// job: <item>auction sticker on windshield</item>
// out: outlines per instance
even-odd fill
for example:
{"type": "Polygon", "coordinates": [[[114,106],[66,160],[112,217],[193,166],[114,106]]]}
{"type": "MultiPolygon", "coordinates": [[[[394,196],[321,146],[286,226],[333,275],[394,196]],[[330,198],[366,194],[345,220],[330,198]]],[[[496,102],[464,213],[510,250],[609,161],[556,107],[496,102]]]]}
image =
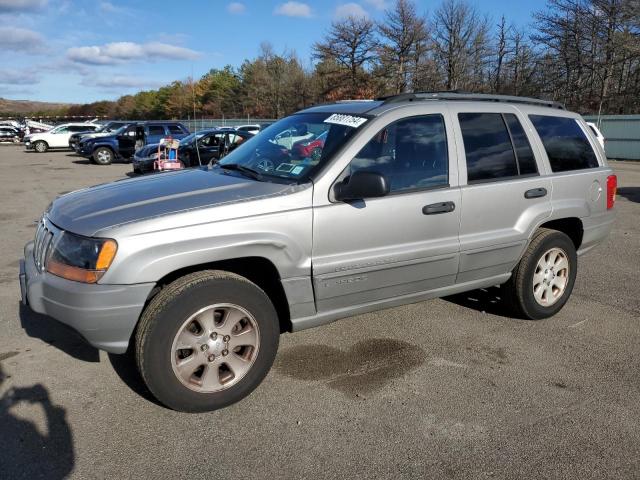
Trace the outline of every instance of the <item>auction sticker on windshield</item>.
{"type": "Polygon", "coordinates": [[[324,123],[328,123],[352,127],[357,128],[368,120],[365,118],[351,115],[341,114],[333,114],[325,120],[324,119],[324,123]]]}

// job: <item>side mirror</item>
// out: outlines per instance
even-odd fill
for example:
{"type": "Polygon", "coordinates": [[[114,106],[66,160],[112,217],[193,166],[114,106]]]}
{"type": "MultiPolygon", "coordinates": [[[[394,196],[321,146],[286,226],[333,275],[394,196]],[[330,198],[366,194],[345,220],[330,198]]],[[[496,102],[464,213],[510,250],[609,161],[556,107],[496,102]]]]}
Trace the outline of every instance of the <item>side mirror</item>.
{"type": "Polygon", "coordinates": [[[386,196],[390,190],[389,185],[385,177],[377,172],[363,171],[355,171],[348,180],[348,183],[342,182],[338,183],[334,188],[334,193],[336,200],[340,201],[357,200],[386,196]]]}

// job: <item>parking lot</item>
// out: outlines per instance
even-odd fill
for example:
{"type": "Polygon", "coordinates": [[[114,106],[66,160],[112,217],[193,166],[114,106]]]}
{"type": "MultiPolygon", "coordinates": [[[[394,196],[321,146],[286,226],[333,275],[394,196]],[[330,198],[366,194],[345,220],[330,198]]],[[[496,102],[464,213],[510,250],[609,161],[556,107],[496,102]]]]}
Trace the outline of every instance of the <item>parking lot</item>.
{"type": "Polygon", "coordinates": [[[619,183],[616,224],[607,242],[581,260],[573,297],[558,315],[545,321],[524,321],[504,317],[497,288],[415,304],[347,319],[319,328],[282,336],[276,364],[262,385],[244,401],[217,412],[196,415],[174,412],[156,404],[144,388],[129,357],[104,354],[86,345],[76,332],[20,306],[17,276],[23,245],[34,237],[34,223],[56,195],[83,187],[125,178],[132,170],[128,163],[100,167],[68,152],[31,153],[13,145],[1,147],[0,278],[0,478],[226,478],[362,478],[399,476],[413,478],[639,478],[640,462],[640,163],[612,162],[619,183]]]}

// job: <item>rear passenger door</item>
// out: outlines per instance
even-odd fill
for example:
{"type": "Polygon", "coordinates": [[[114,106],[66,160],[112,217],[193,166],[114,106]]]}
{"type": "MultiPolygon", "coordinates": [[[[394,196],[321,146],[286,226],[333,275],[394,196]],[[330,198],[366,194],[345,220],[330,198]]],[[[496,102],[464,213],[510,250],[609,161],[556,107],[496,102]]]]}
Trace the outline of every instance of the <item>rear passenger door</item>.
{"type": "Polygon", "coordinates": [[[541,154],[524,117],[516,108],[506,105],[495,106],[490,112],[480,107],[465,107],[461,105],[451,105],[451,110],[455,119],[461,188],[460,259],[457,283],[461,283],[501,276],[510,272],[519,259],[527,243],[532,228],[551,215],[551,181],[546,175],[545,167],[541,161],[541,154]]]}

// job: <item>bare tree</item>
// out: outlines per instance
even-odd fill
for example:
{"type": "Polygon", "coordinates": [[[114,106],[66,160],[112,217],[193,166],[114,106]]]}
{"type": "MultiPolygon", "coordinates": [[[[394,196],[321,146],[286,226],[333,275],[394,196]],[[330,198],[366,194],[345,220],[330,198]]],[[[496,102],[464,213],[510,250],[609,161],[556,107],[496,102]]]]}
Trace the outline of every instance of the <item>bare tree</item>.
{"type": "Polygon", "coordinates": [[[382,38],[380,49],[380,57],[387,72],[392,81],[394,94],[406,91],[412,83],[412,79],[425,51],[425,42],[427,38],[426,19],[417,14],[415,4],[410,0],[396,0],[394,7],[386,11],[384,20],[376,25],[382,38]]]}
{"type": "Polygon", "coordinates": [[[377,45],[374,23],[367,18],[350,16],[345,19],[333,22],[323,42],[314,43],[313,49],[315,58],[325,62],[334,62],[337,66],[346,69],[350,86],[350,93],[353,98],[357,97],[365,67],[375,58],[375,49],[377,45]]]}
{"type": "Polygon", "coordinates": [[[488,30],[487,20],[481,17],[475,8],[463,0],[445,0],[435,12],[433,30],[433,44],[436,60],[439,64],[445,77],[445,85],[448,90],[468,87],[473,82],[474,66],[478,67],[478,60],[487,51],[486,40],[486,34],[488,30]]]}

